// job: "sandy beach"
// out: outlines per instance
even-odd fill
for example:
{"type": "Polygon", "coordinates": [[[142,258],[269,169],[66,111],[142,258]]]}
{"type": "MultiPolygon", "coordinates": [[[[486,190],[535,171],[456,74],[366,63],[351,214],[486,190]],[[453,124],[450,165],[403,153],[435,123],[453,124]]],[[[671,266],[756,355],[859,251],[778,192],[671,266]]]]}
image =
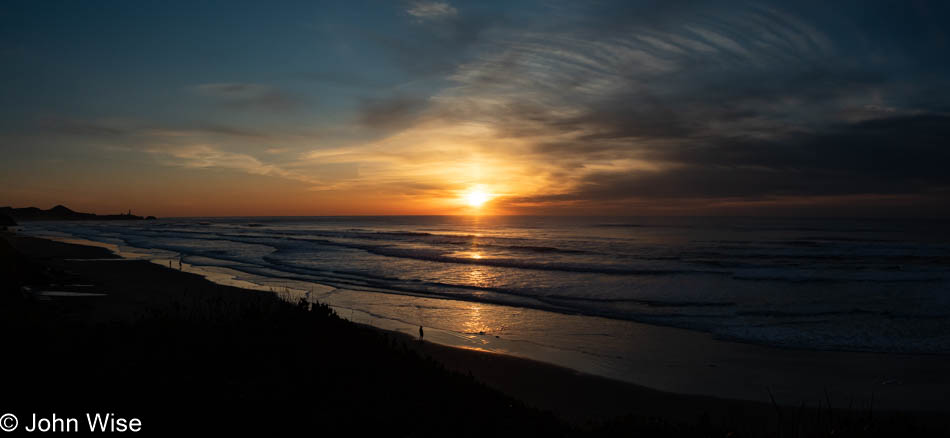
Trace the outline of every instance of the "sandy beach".
{"type": "MultiPolygon", "coordinates": [[[[538,361],[557,364],[584,373],[673,393],[737,399],[771,404],[773,399],[779,404],[793,407],[826,405],[831,398],[832,406],[874,406],[883,409],[945,412],[950,404],[950,380],[944,371],[950,363],[950,356],[937,354],[905,354],[789,349],[719,339],[709,333],[633,322],[600,319],[598,327],[617,325],[616,331],[624,333],[627,347],[622,360],[612,361],[608,368],[586,358],[487,336],[458,337],[456,333],[438,333],[426,336],[445,345],[513,355],[538,361]]],[[[553,320],[552,325],[570,326],[578,316],[546,313],[538,318],[553,320]]],[[[380,320],[373,321],[411,337],[415,328],[380,320]]]]}
{"type": "MultiPolygon", "coordinates": [[[[770,430],[782,415],[820,416],[822,412],[836,412],[842,417],[872,414],[877,418],[911,418],[916,423],[940,427],[947,400],[947,380],[940,372],[948,363],[946,356],[916,356],[787,350],[721,341],[690,331],[643,325],[633,341],[643,343],[642,374],[644,384],[661,388],[702,388],[702,392],[719,396],[688,395],[688,391],[662,391],[523,358],[417,341],[413,336],[389,331],[387,335],[449,370],[472,376],[478,381],[531,407],[550,412],[573,425],[603,424],[628,415],[691,424],[704,418],[727,429],[739,426],[751,433],[770,430]],[[816,403],[790,402],[792,394],[820,390],[827,389],[816,395],[816,403]],[[766,399],[746,397],[758,387],[766,399]],[[780,406],[771,404],[770,392],[780,406]]],[[[4,238],[29,258],[74,279],[84,292],[102,293],[106,296],[50,298],[68,309],[65,315],[85,325],[119,324],[179,303],[209,298],[222,307],[237,307],[234,300],[273,294],[218,285],[201,277],[143,261],[119,259],[106,249],[8,235],[4,238]]]]}

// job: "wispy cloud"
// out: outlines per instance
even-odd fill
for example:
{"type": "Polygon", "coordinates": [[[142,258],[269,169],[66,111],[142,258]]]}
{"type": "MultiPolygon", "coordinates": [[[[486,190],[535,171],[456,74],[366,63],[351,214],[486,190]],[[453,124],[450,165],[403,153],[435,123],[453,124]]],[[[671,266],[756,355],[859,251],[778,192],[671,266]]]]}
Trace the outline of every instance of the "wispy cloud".
{"type": "Polygon", "coordinates": [[[269,85],[246,83],[210,83],[195,86],[194,90],[199,94],[213,99],[222,106],[240,109],[258,109],[282,112],[300,108],[304,102],[299,98],[269,85]]]}
{"type": "Polygon", "coordinates": [[[221,136],[250,139],[266,139],[271,137],[268,133],[225,125],[224,124],[195,121],[175,126],[171,125],[161,125],[150,121],[130,119],[89,119],[54,117],[47,117],[38,121],[37,126],[56,134],[103,139],[113,139],[143,137],[184,137],[221,136]]]}
{"type": "Polygon", "coordinates": [[[294,171],[273,163],[266,163],[249,154],[228,151],[218,146],[205,144],[151,147],[147,151],[156,156],[166,165],[197,169],[223,169],[234,170],[255,175],[261,175],[295,180],[310,184],[320,184],[320,179],[304,173],[294,171]]]}
{"type": "MultiPolygon", "coordinates": [[[[504,182],[520,195],[507,198],[510,205],[537,205],[580,202],[705,199],[721,203],[726,199],[753,201],[777,197],[919,194],[924,187],[950,187],[950,182],[927,164],[907,157],[897,160],[906,171],[895,172],[891,166],[906,140],[918,143],[915,157],[944,155],[918,134],[921,129],[943,132],[941,115],[888,104],[888,84],[871,69],[854,70],[854,52],[846,60],[832,38],[805,18],[774,8],[751,6],[692,14],[676,11],[676,17],[618,24],[615,17],[605,17],[601,27],[592,16],[580,26],[496,31],[477,45],[478,57],[460,65],[450,77],[455,84],[432,97],[424,118],[385,140],[386,152],[422,153],[425,144],[464,145],[461,154],[504,167],[504,182]],[[864,159],[852,156],[855,147],[865,147],[864,159]],[[458,134],[468,130],[480,132],[474,138],[458,134]]],[[[454,170],[450,175],[423,173],[411,175],[448,181],[469,179],[479,172],[461,169],[448,158],[433,152],[420,157],[431,167],[454,170]]],[[[501,173],[482,171],[482,176],[495,177],[501,173]]]]}
{"type": "Polygon", "coordinates": [[[370,99],[365,100],[361,103],[358,122],[365,127],[376,130],[383,130],[402,129],[407,127],[418,117],[420,112],[427,106],[427,100],[419,97],[403,95],[397,95],[386,98],[370,99]]]}
{"type": "Polygon", "coordinates": [[[38,121],[38,127],[53,133],[72,136],[105,137],[116,137],[125,135],[133,131],[126,121],[108,120],[92,120],[75,118],[53,117],[46,117],[38,121]]]}
{"type": "Polygon", "coordinates": [[[409,8],[406,12],[410,15],[421,20],[435,20],[456,17],[458,13],[457,9],[445,2],[433,1],[416,1],[411,3],[409,8]]]}
{"type": "Polygon", "coordinates": [[[228,152],[209,145],[192,145],[183,147],[167,148],[151,148],[149,152],[165,155],[171,159],[170,164],[191,168],[219,168],[240,170],[251,174],[281,176],[287,176],[288,174],[276,166],[263,163],[255,157],[245,154],[228,152]]]}

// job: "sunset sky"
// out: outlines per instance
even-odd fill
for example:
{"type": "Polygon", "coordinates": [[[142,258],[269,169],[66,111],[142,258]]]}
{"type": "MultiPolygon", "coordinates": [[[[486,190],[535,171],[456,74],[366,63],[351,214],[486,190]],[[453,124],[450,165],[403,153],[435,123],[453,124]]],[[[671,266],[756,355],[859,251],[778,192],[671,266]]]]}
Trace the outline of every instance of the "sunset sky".
{"type": "Polygon", "coordinates": [[[0,205],[50,207],[56,204],[99,213],[125,211],[162,216],[407,214],[579,214],[950,215],[950,2],[804,1],[800,2],[628,1],[205,2],[4,1],[0,11],[0,205]]]}

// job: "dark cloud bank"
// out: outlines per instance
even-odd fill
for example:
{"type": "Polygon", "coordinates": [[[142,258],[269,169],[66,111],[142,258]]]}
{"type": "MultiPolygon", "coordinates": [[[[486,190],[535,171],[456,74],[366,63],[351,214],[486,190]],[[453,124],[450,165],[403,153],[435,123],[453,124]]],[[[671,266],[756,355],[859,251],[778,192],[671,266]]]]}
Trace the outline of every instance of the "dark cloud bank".
{"type": "MultiPolygon", "coordinates": [[[[881,2],[842,3],[832,10],[803,2],[790,11],[781,4],[713,8],[708,2],[676,2],[681,7],[645,8],[600,9],[562,31],[590,41],[608,41],[633,34],[642,45],[632,47],[664,72],[647,72],[642,64],[618,68],[595,51],[577,52],[594,61],[580,70],[550,68],[561,73],[553,83],[536,85],[560,104],[574,109],[567,115],[555,104],[526,99],[507,105],[494,115],[501,137],[525,137],[547,132],[560,134],[558,140],[537,143],[532,151],[536,158],[560,164],[564,175],[574,176],[573,188],[559,193],[507,200],[511,206],[553,203],[605,203],[642,200],[678,202],[689,205],[727,201],[745,202],[791,199],[800,204],[823,199],[841,199],[840,209],[825,206],[826,211],[848,213],[847,199],[860,199],[878,206],[862,207],[860,213],[893,214],[896,207],[908,214],[950,214],[950,111],[946,34],[938,25],[941,17],[950,19],[945,3],[885,4],[881,2]],[[648,170],[578,172],[589,162],[638,159],[656,165],[648,170]],[[608,75],[617,85],[609,96],[586,94],[580,91],[591,75],[608,75]],[[611,10],[622,14],[596,15],[611,10]]],[[[483,70],[483,77],[500,78],[528,77],[539,56],[527,60],[512,56],[483,70]]],[[[548,53],[575,50],[553,41],[548,53]]]]}

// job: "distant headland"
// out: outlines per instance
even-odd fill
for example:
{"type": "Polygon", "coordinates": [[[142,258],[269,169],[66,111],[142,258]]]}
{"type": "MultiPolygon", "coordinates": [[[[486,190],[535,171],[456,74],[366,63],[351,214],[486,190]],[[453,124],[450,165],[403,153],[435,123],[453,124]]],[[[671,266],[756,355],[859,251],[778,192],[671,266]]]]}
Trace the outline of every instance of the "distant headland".
{"type": "Polygon", "coordinates": [[[6,216],[20,222],[27,221],[49,221],[72,220],[152,220],[157,219],[153,216],[146,217],[134,215],[130,211],[125,214],[99,215],[91,213],[76,212],[62,205],[58,205],[47,210],[45,210],[35,207],[15,208],[11,207],[0,207],[0,216],[6,216]]]}

